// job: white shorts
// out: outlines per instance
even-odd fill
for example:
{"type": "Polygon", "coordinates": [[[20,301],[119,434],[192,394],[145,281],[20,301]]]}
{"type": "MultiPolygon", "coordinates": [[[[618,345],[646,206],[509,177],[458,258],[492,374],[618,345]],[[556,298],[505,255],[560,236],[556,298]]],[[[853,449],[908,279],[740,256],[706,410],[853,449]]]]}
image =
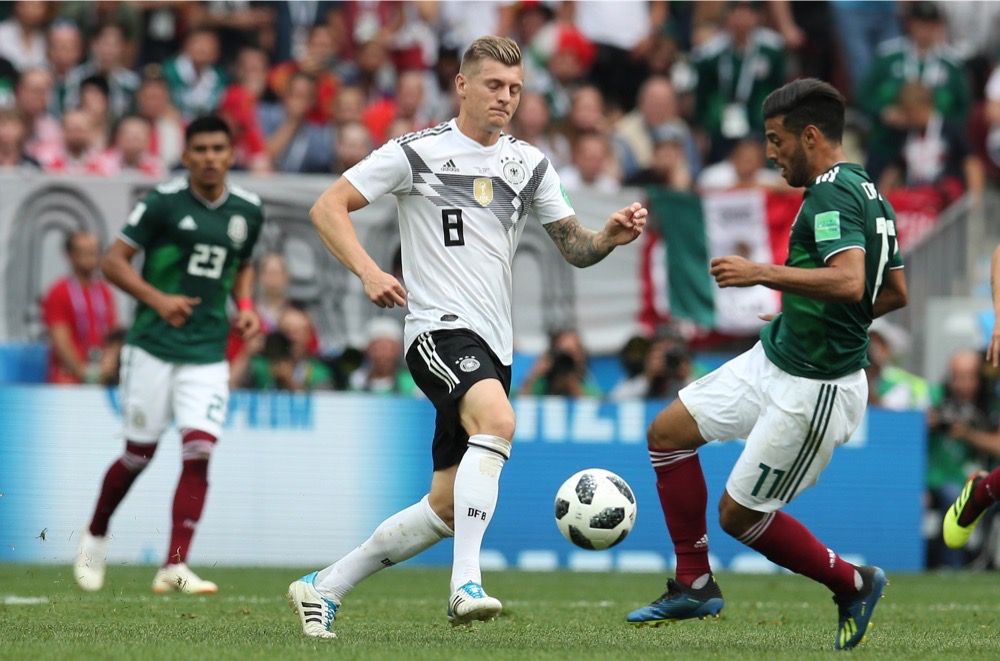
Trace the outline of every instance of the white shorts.
{"type": "Polygon", "coordinates": [[[868,383],[863,370],[837,379],[826,381],[793,376],[774,365],[766,355],[760,341],[753,348],[681,390],[678,396],[697,423],[705,440],[746,439],[746,445],[728,479],[726,490],[736,502],[754,511],[771,512],[780,509],[817,481],[831,458],[834,448],[846,442],[863,419],[868,397],[868,383]]]}
{"type": "Polygon", "coordinates": [[[156,443],[174,420],[181,431],[190,429],[204,431],[219,439],[226,417],[229,392],[229,365],[225,361],[207,364],[181,364],[166,362],[133,345],[125,345],[122,350],[120,376],[120,394],[123,423],[123,433],[126,440],[142,443],[156,443]]]}

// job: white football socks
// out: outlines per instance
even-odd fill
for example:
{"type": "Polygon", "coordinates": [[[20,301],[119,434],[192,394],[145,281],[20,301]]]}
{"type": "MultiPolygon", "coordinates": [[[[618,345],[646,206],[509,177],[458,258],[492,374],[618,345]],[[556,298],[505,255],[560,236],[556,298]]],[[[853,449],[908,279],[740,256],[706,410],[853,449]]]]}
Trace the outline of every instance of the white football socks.
{"type": "Polygon", "coordinates": [[[431,547],[443,538],[452,536],[453,532],[430,507],[426,494],[419,502],[393,515],[381,523],[366,541],[332,565],[320,571],[314,581],[315,588],[324,596],[340,603],[341,599],[362,580],[382,569],[404,561],[431,547]]]}
{"type": "Polygon", "coordinates": [[[511,442],[498,436],[478,434],[469,438],[468,448],[461,461],[457,470],[454,487],[454,509],[455,531],[453,570],[451,580],[452,591],[470,581],[481,584],[480,554],[483,537],[492,518],[498,497],[499,479],[504,463],[510,456],[511,442]]]}

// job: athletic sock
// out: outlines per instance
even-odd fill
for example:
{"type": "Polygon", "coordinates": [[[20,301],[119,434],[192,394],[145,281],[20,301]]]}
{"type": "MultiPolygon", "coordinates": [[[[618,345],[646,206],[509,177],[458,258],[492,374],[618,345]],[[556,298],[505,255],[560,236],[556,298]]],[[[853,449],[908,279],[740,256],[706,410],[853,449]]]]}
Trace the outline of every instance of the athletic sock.
{"type": "Polygon", "coordinates": [[[168,550],[167,564],[186,563],[195,530],[202,513],[208,488],[208,459],[184,460],[182,471],[175,494],[172,511],[172,527],[170,543],[168,550]]]}
{"type": "Polygon", "coordinates": [[[428,497],[424,496],[419,502],[393,515],[381,523],[367,540],[335,563],[320,571],[314,581],[314,585],[321,594],[339,603],[346,594],[365,578],[383,569],[404,561],[431,547],[442,539],[452,536],[452,531],[430,507],[428,497]]]}
{"type": "Polygon", "coordinates": [[[451,582],[452,591],[470,581],[481,584],[480,554],[483,537],[492,518],[498,498],[500,476],[504,463],[510,456],[511,442],[498,436],[478,434],[469,438],[468,448],[457,469],[454,486],[454,508],[455,530],[454,555],[451,582]]]}
{"type": "Polygon", "coordinates": [[[971,501],[972,506],[964,509],[958,521],[959,525],[967,526],[974,522],[978,516],[1000,498],[1000,467],[989,473],[984,479],[980,480],[973,491],[971,501]]]}
{"type": "Polygon", "coordinates": [[[855,567],[819,541],[804,525],[788,514],[779,511],[770,513],[736,539],[757,551],[776,564],[826,585],[835,595],[847,595],[855,593],[862,588],[861,578],[855,567]]]}
{"type": "Polygon", "coordinates": [[[124,454],[108,468],[89,528],[90,534],[102,537],[107,535],[110,519],[138,476],[148,464],[155,452],[157,444],[145,444],[128,441],[124,454]]]}
{"type": "Polygon", "coordinates": [[[707,501],[707,489],[698,454],[696,450],[677,450],[665,451],[649,449],[650,459],[657,476],[657,491],[670,536],[674,545],[677,563],[675,580],[690,587],[698,580],[711,572],[708,556],[708,545],[706,515],[707,501]]]}

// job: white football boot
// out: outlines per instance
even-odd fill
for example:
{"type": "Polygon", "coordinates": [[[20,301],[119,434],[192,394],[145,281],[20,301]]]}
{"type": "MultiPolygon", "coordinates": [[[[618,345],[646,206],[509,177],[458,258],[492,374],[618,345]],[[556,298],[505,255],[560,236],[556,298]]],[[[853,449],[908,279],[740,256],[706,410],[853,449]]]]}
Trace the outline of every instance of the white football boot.
{"type": "Polygon", "coordinates": [[[318,572],[312,572],[290,584],[287,593],[287,597],[292,608],[299,616],[304,634],[308,636],[319,638],[337,638],[336,634],[330,629],[340,605],[333,600],[327,598],[317,591],[313,582],[318,572]]]}
{"type": "Polygon", "coordinates": [[[481,585],[472,581],[469,581],[457,589],[451,596],[449,602],[448,617],[453,625],[468,624],[475,620],[488,621],[498,616],[502,610],[502,605],[499,600],[486,594],[481,585]]]}
{"type": "Polygon", "coordinates": [[[82,590],[90,592],[99,591],[103,586],[106,564],[106,547],[107,541],[106,537],[92,535],[87,527],[81,533],[81,543],[74,563],[73,572],[77,584],[82,590]]]}
{"type": "Polygon", "coordinates": [[[163,567],[157,572],[152,585],[153,593],[162,594],[175,591],[187,594],[214,594],[218,592],[218,588],[215,583],[200,578],[184,563],[175,563],[163,567]]]}

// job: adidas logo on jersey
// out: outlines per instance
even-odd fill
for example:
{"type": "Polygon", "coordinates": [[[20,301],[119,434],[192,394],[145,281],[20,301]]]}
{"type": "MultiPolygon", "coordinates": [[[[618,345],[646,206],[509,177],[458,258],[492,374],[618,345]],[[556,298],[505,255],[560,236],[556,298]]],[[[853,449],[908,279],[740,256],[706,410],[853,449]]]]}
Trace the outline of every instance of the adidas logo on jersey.
{"type": "Polygon", "coordinates": [[[197,225],[194,220],[190,215],[186,215],[179,223],[178,228],[182,230],[197,230],[197,225]]]}
{"type": "Polygon", "coordinates": [[[459,170],[455,163],[453,159],[448,159],[441,169],[442,172],[458,172],[459,170]]]}

